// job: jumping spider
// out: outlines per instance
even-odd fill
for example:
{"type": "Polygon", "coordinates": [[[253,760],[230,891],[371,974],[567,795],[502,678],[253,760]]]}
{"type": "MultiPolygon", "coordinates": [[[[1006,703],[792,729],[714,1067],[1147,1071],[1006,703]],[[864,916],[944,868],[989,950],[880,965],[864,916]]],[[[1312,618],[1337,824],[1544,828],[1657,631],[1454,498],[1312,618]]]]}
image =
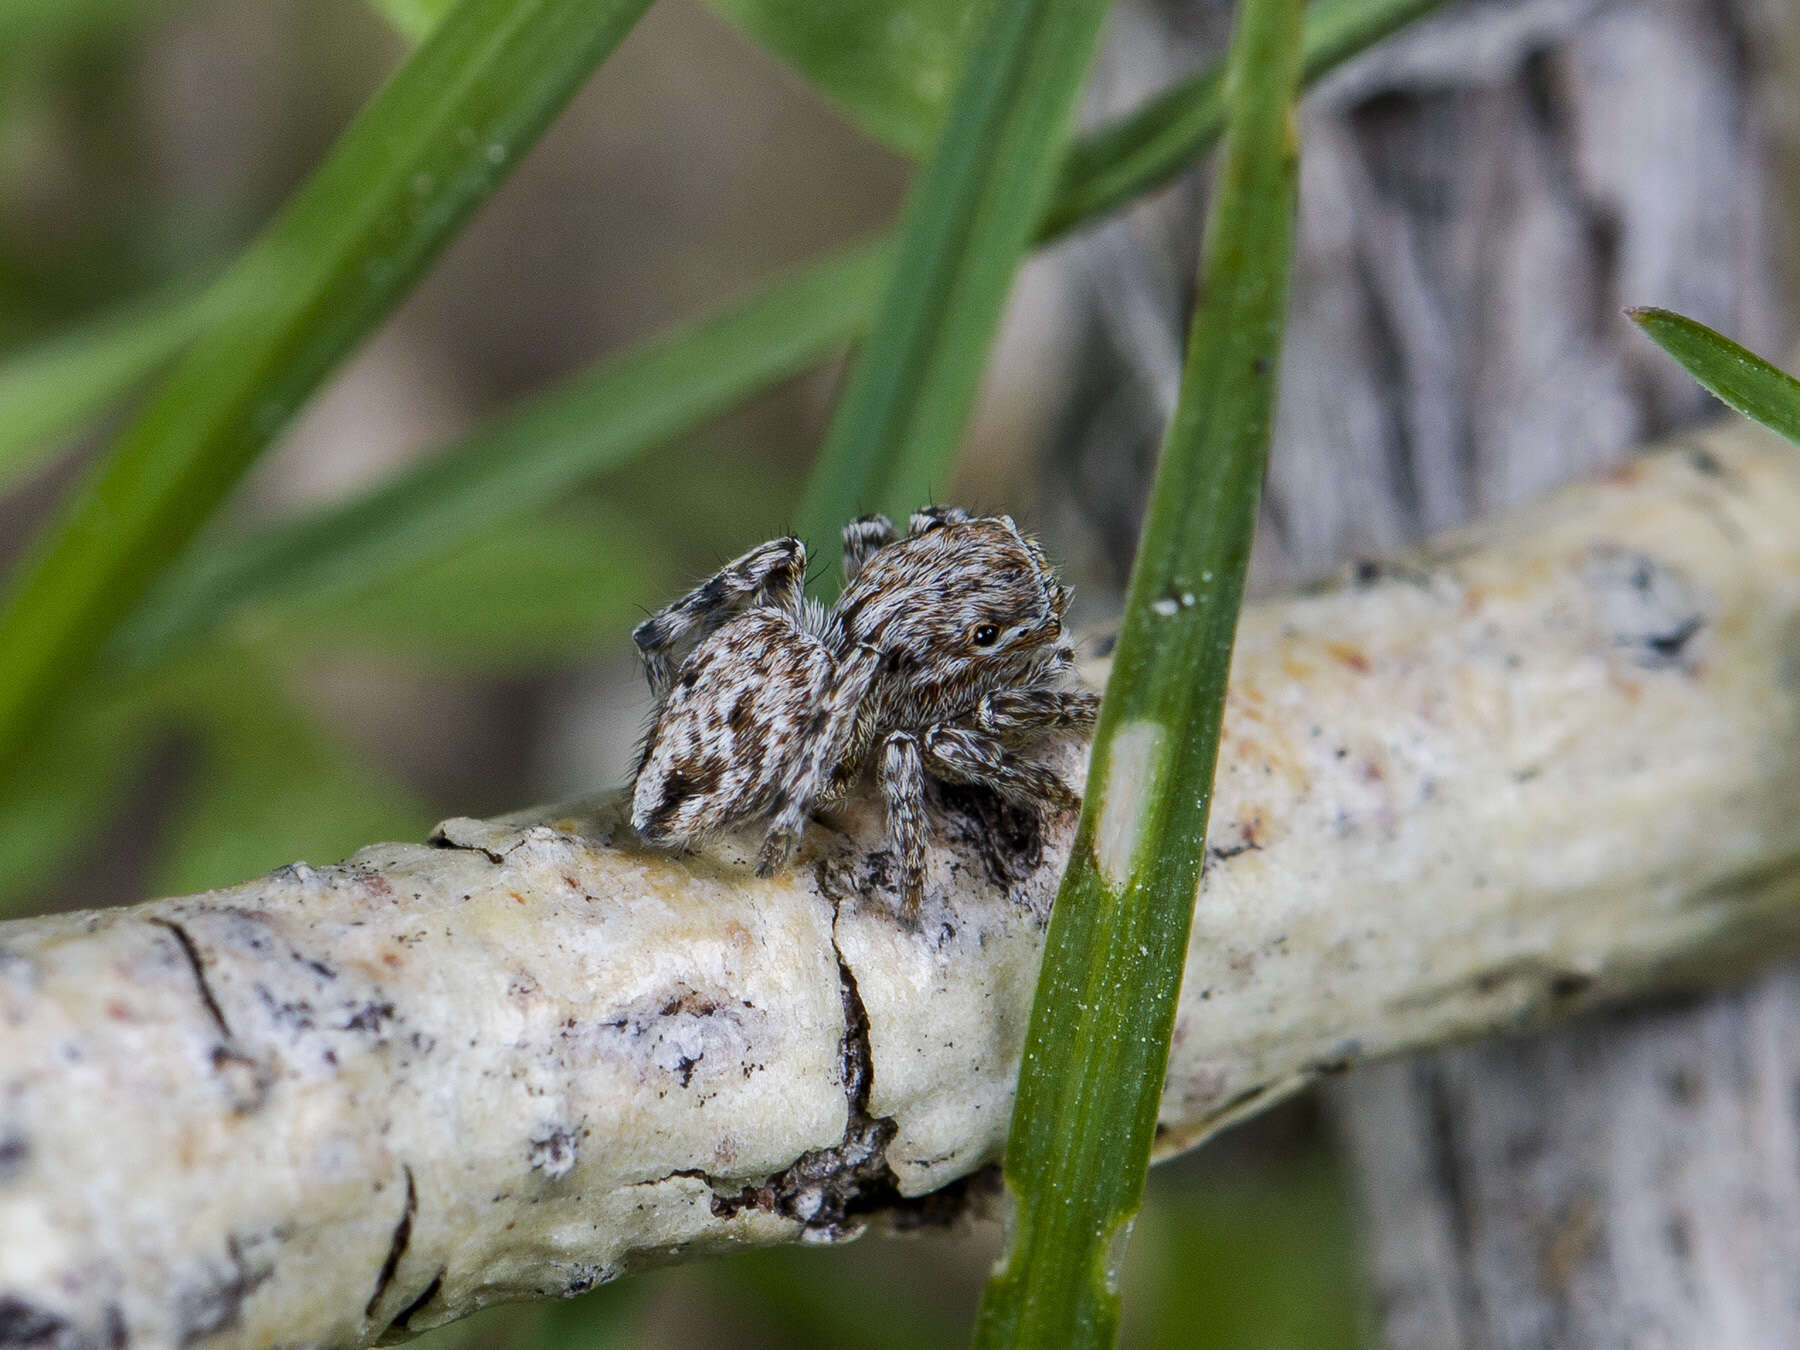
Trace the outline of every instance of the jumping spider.
{"type": "Polygon", "coordinates": [[[876,762],[907,916],[916,914],[924,890],[924,774],[955,783],[982,785],[1038,809],[1072,807],[1076,796],[1049,768],[1013,753],[1014,745],[1056,729],[1092,727],[1098,697],[1060,687],[1074,656],[1061,631],[1068,596],[1038,544],[1005,516],[976,516],[952,506],[916,511],[903,539],[884,515],[865,516],[844,528],[844,591],[829,610],[804,597],[806,550],[797,538],[776,539],[747,553],[633,631],[658,707],[632,785],[632,826],[652,844],[685,844],[751,818],[772,817],[756,870],[766,877],[786,862],[810,813],[843,797],[876,762]],[[695,643],[677,668],[674,649],[695,643]]]}

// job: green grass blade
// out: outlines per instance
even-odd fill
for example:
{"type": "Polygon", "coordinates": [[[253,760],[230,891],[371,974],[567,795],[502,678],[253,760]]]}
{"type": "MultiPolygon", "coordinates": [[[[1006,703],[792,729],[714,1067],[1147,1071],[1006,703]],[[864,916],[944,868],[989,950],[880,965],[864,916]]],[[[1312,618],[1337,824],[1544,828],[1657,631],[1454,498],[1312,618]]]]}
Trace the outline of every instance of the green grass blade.
{"type": "Polygon", "coordinates": [[[644,9],[649,0],[460,0],[429,39],[381,90],[319,169],[225,279],[228,292],[255,297],[255,304],[230,306],[178,365],[33,553],[0,616],[0,764],[17,751],[40,714],[83,675],[113,627],[323,378],[394,304],[644,9]]]}
{"type": "Polygon", "coordinates": [[[1081,84],[1106,8],[1106,0],[991,0],[981,17],[939,144],[907,202],[892,276],[869,340],[855,363],[800,510],[801,536],[818,545],[834,539],[843,522],[867,510],[884,509],[904,515],[941,483],[969,410],[1013,276],[1041,218],[1081,84]]]}
{"type": "Polygon", "coordinates": [[[1097,733],[1081,824],[1055,907],[1033,1010],[1006,1156],[1006,1179],[1016,1207],[1005,1264],[987,1288],[977,1327],[977,1346],[1106,1346],[1115,1337],[1119,1310],[1112,1273],[1142,1195],[1201,865],[1230,657],[1268,444],[1291,253],[1298,156],[1293,107],[1299,69],[1300,0],[1244,0],[1226,77],[1230,127],[1207,225],[1198,308],[1191,331],[1178,406],[1164,447],[1097,733]]]}
{"type": "MultiPolygon", "coordinates": [[[[892,246],[882,241],[804,268],[721,315],[647,344],[532,402],[435,459],[348,503],[247,538],[201,542],[155,591],[110,647],[110,660],[131,668],[156,662],[187,642],[242,624],[255,625],[284,608],[352,591],[449,552],[502,518],[548,505],[584,479],[620,465],[867,330],[888,274],[892,246]]],[[[1341,33],[1371,44],[1387,27],[1370,22],[1308,27],[1308,61],[1317,68],[1361,50],[1341,33]]],[[[1174,106],[1217,107],[1217,71],[1181,85],[1164,100],[1174,106]]],[[[1338,0],[1333,13],[1412,15],[1424,0],[1338,0]]],[[[1222,125],[1222,114],[1185,120],[1188,159],[1205,150],[1222,125]]],[[[1132,160],[1140,189],[1154,186],[1167,152],[1132,160]]],[[[1106,133],[1124,156],[1140,138],[1124,134],[1138,114],[1106,133]]],[[[1110,174],[1110,162],[1103,155],[1066,182],[1079,191],[1087,173],[1110,174]]]]}
{"type": "MultiPolygon", "coordinates": [[[[1078,140],[1063,163],[1053,201],[1041,231],[1046,237],[1057,235],[1169,181],[1185,170],[1222,130],[1225,116],[1222,71],[1214,67],[1173,87],[1139,109],[1078,140]]],[[[1444,4],[1446,0],[1324,0],[1309,7],[1304,24],[1302,81],[1309,84],[1348,59],[1444,4]]]]}
{"type": "Polygon", "coordinates": [[[962,0],[710,0],[709,6],[798,70],[813,86],[836,101],[854,124],[876,139],[905,154],[919,158],[929,153],[943,126],[946,108],[979,6],[962,0]]]}
{"type": "Polygon", "coordinates": [[[427,37],[448,10],[451,0],[371,0],[371,6],[401,37],[414,44],[421,42],[427,37]]]}
{"type": "Polygon", "coordinates": [[[244,539],[207,542],[175,569],[117,636],[108,664],[131,669],[150,665],[221,629],[267,623],[271,612],[353,592],[444,554],[499,522],[560,500],[578,483],[676,434],[778,378],[796,373],[863,329],[886,275],[889,253],[879,242],[818,264],[693,328],[626,353],[560,390],[523,407],[442,456],[426,462],[353,501],[244,539]]]}
{"type": "Polygon", "coordinates": [[[542,672],[602,653],[600,641],[619,638],[641,617],[644,596],[674,590],[682,580],[656,538],[628,514],[584,503],[534,513],[489,530],[450,553],[344,594],[298,596],[239,625],[278,650],[301,655],[329,643],[335,650],[363,650],[412,669],[484,675],[542,672]]]}
{"type": "Polygon", "coordinates": [[[1800,381],[1712,329],[1692,319],[1662,308],[1646,307],[1626,310],[1628,315],[1707,390],[1732,409],[1800,444],[1800,381]]]}
{"type": "Polygon", "coordinates": [[[205,298],[186,295],[151,299],[102,317],[0,361],[0,495],[43,465],[84,423],[128,391],[174,355],[197,334],[212,312],[205,298]]]}

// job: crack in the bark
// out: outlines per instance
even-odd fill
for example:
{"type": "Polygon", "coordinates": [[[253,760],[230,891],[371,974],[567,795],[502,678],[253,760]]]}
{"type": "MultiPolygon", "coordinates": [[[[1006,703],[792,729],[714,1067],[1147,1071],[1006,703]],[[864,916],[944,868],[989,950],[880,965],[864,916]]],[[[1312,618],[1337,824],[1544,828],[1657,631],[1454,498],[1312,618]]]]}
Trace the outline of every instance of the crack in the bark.
{"type": "Polygon", "coordinates": [[[151,917],[148,922],[163,928],[172,934],[184,954],[189,965],[201,1000],[222,1037],[228,1042],[235,1040],[232,1031],[210,987],[203,961],[196,944],[183,926],[175,921],[160,917],[151,917]]]}
{"type": "Polygon", "coordinates": [[[709,1175],[686,1170],[672,1175],[702,1175],[715,1190],[711,1207],[714,1218],[727,1219],[750,1207],[799,1221],[805,1241],[838,1241],[859,1235],[867,1216],[905,1202],[898,1189],[898,1179],[886,1160],[886,1150],[899,1128],[891,1118],[870,1116],[868,1110],[873,1078],[868,1016],[854,977],[833,934],[833,949],[837,962],[846,1024],[841,1045],[841,1077],[847,1100],[845,1135],[836,1146],[804,1153],[786,1169],[754,1187],[742,1187],[735,1195],[721,1189],[709,1175]]]}
{"type": "Polygon", "coordinates": [[[374,1291],[365,1308],[365,1317],[371,1318],[397,1272],[399,1264],[409,1245],[413,1220],[417,1207],[417,1195],[414,1175],[409,1164],[403,1164],[406,1189],[402,1213],[394,1229],[387,1255],[379,1272],[374,1291]]]}
{"type": "Polygon", "coordinates": [[[398,1312],[387,1328],[388,1332],[403,1332],[409,1330],[411,1319],[425,1308],[440,1292],[447,1272],[447,1268],[440,1268],[422,1292],[398,1312]]]}

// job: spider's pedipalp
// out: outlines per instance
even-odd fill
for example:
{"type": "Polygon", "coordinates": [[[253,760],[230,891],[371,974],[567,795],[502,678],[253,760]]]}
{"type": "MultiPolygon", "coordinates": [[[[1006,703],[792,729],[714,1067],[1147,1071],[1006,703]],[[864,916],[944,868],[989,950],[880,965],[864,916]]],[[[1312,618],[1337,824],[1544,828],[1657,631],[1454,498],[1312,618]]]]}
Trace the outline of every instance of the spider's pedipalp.
{"type": "Polygon", "coordinates": [[[1079,798],[1053,771],[1041,764],[1015,755],[995,736],[964,727],[936,726],[927,731],[923,739],[924,766],[935,776],[950,782],[986,787],[1018,802],[1055,809],[1070,809],[1079,805],[1079,798]]]}
{"type": "Polygon", "coordinates": [[[703,641],[737,611],[754,603],[797,614],[802,604],[807,553],[801,540],[787,536],[758,546],[722,568],[709,579],[640,624],[632,631],[653,693],[660,697],[670,688],[673,649],[687,638],[703,641]]]}
{"type": "Polygon", "coordinates": [[[1066,728],[1087,729],[1092,727],[1097,717],[1099,696],[1087,691],[1073,691],[1044,688],[999,690],[984,696],[970,721],[975,728],[999,736],[1019,735],[1066,728]]]}

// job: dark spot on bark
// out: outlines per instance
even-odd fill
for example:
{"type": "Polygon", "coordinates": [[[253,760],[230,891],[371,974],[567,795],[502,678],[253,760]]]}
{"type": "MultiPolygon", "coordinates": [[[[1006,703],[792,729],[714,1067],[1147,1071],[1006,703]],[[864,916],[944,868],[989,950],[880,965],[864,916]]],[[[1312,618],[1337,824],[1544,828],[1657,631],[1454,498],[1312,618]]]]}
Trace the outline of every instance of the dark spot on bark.
{"type": "Polygon", "coordinates": [[[0,1296],[0,1347],[10,1350],[42,1347],[46,1350],[61,1350],[64,1345],[72,1346],[80,1342],[69,1339],[69,1333],[79,1335],[66,1320],[10,1295],[0,1296]]]}
{"type": "Polygon", "coordinates": [[[414,1176],[409,1165],[403,1165],[405,1192],[402,1213],[393,1231],[388,1252],[379,1271],[374,1290],[365,1308],[365,1317],[373,1317],[382,1297],[391,1283],[410,1242],[413,1219],[417,1208],[417,1196],[414,1176]]]}
{"type": "Polygon", "coordinates": [[[337,973],[331,966],[320,960],[308,958],[298,952],[294,952],[293,958],[323,980],[331,981],[337,979],[337,973]]]}
{"type": "Polygon", "coordinates": [[[1710,451],[1700,445],[1690,445],[1686,447],[1688,462],[1695,472],[1704,477],[1713,478],[1722,478],[1727,476],[1726,469],[1710,451]]]}
{"type": "Polygon", "coordinates": [[[185,1347],[238,1324],[244,1303],[274,1272],[271,1264],[250,1262],[240,1240],[234,1235],[226,1238],[229,1269],[222,1271],[210,1265],[188,1283],[178,1285],[175,1300],[175,1327],[178,1344],[185,1347]]]}
{"type": "Polygon", "coordinates": [[[232,1037],[232,1032],[210,988],[199,952],[191,937],[183,926],[168,919],[153,917],[149,922],[165,929],[173,935],[191,970],[200,999],[220,1034],[229,1041],[232,1037]]]}
{"type": "Polygon", "coordinates": [[[254,990],[273,1023],[291,1028],[296,1031],[309,1031],[315,1027],[313,1006],[306,1000],[281,1001],[267,987],[259,982],[254,985],[254,990]]]}
{"type": "Polygon", "coordinates": [[[657,1015],[662,1018],[684,1013],[699,1016],[710,1016],[720,1011],[723,1006],[718,1000],[691,988],[684,987],[681,993],[667,1000],[659,1007],[657,1015]]]}
{"type": "Polygon", "coordinates": [[[101,1311],[100,1326],[78,1327],[66,1319],[10,1295],[0,1295],[0,1350],[128,1350],[129,1334],[119,1305],[109,1303],[101,1311]]]}
{"type": "Polygon", "coordinates": [[[591,1291],[600,1283],[604,1276],[602,1268],[595,1266],[580,1266],[572,1270],[562,1291],[562,1297],[573,1297],[591,1291]]]}
{"type": "Polygon", "coordinates": [[[421,1293],[398,1312],[387,1328],[389,1332],[407,1330],[413,1317],[423,1310],[438,1294],[441,1289],[448,1269],[440,1269],[421,1293]]]}
{"type": "Polygon", "coordinates": [[[372,1001],[353,1010],[339,1029],[347,1031],[378,1033],[386,1022],[395,1019],[395,1005],[390,1002],[372,1001]]]}
{"type": "Polygon", "coordinates": [[[1582,568],[1582,576],[1594,595],[1598,621],[1614,647],[1631,650],[1634,664],[1652,670],[1694,666],[1693,640],[1706,629],[1711,603],[1683,571],[1645,553],[1604,545],[1593,550],[1582,568]]]}
{"type": "Polygon", "coordinates": [[[550,1179],[560,1178],[574,1167],[579,1152],[579,1137],[574,1131],[558,1127],[529,1140],[528,1157],[531,1169],[542,1173],[550,1179]]]}
{"type": "Polygon", "coordinates": [[[1696,616],[1686,619],[1666,633],[1648,635],[1642,640],[1649,659],[1642,663],[1654,668],[1660,668],[1677,664],[1683,649],[1691,639],[1703,629],[1704,621],[1696,616]]]}

